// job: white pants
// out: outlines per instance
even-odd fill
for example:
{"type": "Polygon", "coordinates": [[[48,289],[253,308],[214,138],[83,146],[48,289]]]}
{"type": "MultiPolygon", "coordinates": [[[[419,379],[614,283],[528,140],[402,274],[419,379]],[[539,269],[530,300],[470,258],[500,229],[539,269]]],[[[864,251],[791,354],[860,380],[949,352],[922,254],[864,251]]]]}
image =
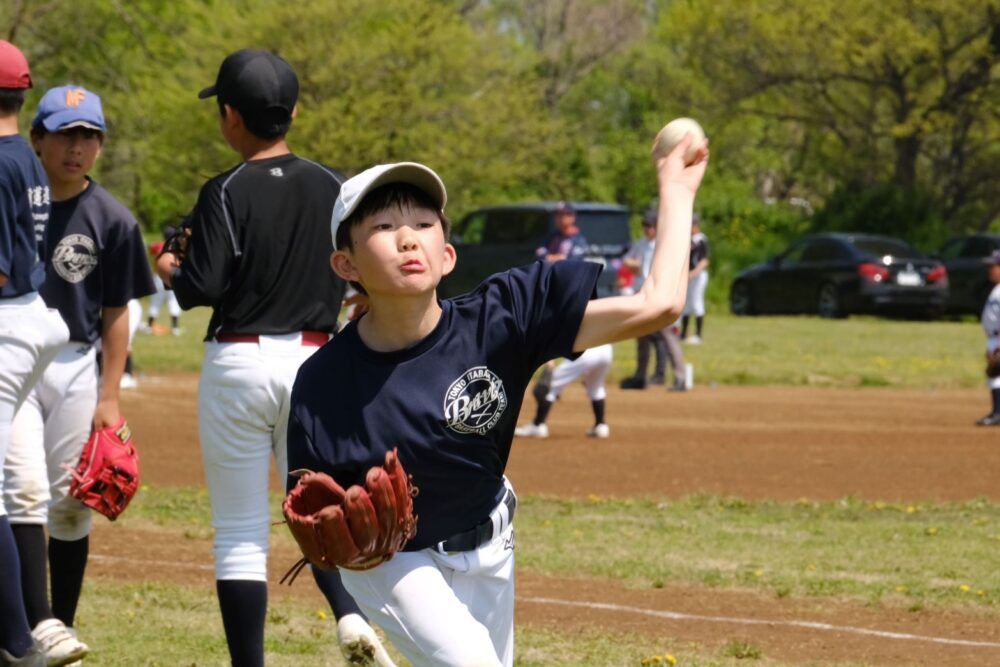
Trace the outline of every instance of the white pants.
{"type": "Polygon", "coordinates": [[[166,301],[170,317],[179,317],[181,313],[181,309],[174,292],[166,289],[160,277],[154,274],[154,283],[156,287],[156,291],[150,297],[148,317],[155,319],[158,317],[160,310],[164,301],[166,301]]]}
{"type": "Polygon", "coordinates": [[[95,349],[91,346],[73,342],[63,345],[15,416],[13,424],[10,449],[4,467],[5,482],[3,499],[11,524],[48,524],[49,534],[57,539],[68,541],[78,540],[88,535],[92,524],[92,514],[90,509],[68,494],[73,476],[63,466],[75,467],[90,434],[98,398],[98,381],[95,349]]]}
{"type": "MultiPolygon", "coordinates": [[[[56,310],[47,308],[44,302],[36,292],[18,297],[0,299],[0,489],[4,486],[2,463],[6,458],[10,443],[12,422],[15,414],[61,345],[67,341],[69,336],[68,329],[56,310]]],[[[0,517],[7,513],[0,505],[0,517]]]]}
{"type": "MultiPolygon", "coordinates": [[[[986,349],[987,353],[992,353],[998,346],[997,337],[991,336],[987,338],[987,347],[986,349]]],[[[1000,376],[995,378],[988,378],[987,382],[990,389],[1000,389],[1000,376]]]]}
{"type": "Polygon", "coordinates": [[[606,396],[605,381],[611,365],[613,356],[613,347],[609,343],[585,350],[576,360],[565,360],[559,364],[553,372],[550,390],[546,398],[550,402],[554,402],[568,385],[582,378],[589,397],[591,401],[603,400],[606,396]]]}
{"type": "Polygon", "coordinates": [[[368,571],[340,570],[345,587],[368,617],[383,629],[395,647],[415,666],[496,667],[513,665],[514,629],[514,533],[512,524],[490,542],[475,550],[445,555],[434,549],[398,553],[390,560],[368,571]]]}
{"type": "Polygon", "coordinates": [[[287,474],[287,430],[291,389],[299,367],[318,348],[301,345],[301,333],[277,336],[260,336],[260,343],[206,343],[198,400],[200,440],[213,517],[215,571],[217,580],[247,580],[266,581],[266,562],[271,519],[268,504],[269,459],[274,456],[282,484],[287,474]]]}
{"type": "Polygon", "coordinates": [[[709,278],[708,271],[704,270],[692,279],[688,284],[685,306],[683,313],[685,315],[705,316],[705,294],[709,278]]]}

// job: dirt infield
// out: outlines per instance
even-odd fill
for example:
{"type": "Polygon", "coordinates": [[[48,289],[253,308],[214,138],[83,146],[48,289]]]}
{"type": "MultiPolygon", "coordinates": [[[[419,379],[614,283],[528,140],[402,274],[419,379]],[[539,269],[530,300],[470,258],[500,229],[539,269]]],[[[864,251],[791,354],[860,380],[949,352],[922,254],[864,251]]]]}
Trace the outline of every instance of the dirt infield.
{"type": "MultiPolygon", "coordinates": [[[[1000,498],[997,480],[1000,469],[1000,430],[979,429],[971,425],[986,405],[985,391],[832,390],[803,388],[702,388],[681,396],[659,389],[635,392],[609,391],[608,409],[612,438],[594,441],[583,436],[591,421],[584,393],[572,387],[551,413],[549,440],[517,440],[507,472],[521,493],[574,497],[655,495],[678,496],[699,492],[784,500],[806,497],[823,500],[849,495],[889,501],[963,500],[977,497],[1000,498]]],[[[780,599],[755,592],[686,587],[631,591],[613,580],[564,580],[518,571],[518,623],[558,627],[562,633],[594,627],[646,634],[680,644],[692,641],[714,649],[735,638],[748,639],[770,657],[795,663],[837,661],[883,665],[949,665],[1000,664],[1000,627],[994,615],[981,611],[923,611],[918,614],[838,600],[780,599]]],[[[145,378],[138,390],[124,394],[123,405],[141,449],[145,481],[155,485],[198,485],[203,483],[195,417],[196,378],[189,376],[145,378]]],[[[176,563],[174,567],[156,569],[181,582],[211,586],[211,561],[209,540],[188,540],[181,549],[164,538],[100,525],[92,574],[109,574],[123,549],[136,561],[176,563]]],[[[295,557],[279,551],[272,560],[274,575],[295,557]]],[[[310,586],[296,586],[295,595],[317,596],[310,586]]]]}

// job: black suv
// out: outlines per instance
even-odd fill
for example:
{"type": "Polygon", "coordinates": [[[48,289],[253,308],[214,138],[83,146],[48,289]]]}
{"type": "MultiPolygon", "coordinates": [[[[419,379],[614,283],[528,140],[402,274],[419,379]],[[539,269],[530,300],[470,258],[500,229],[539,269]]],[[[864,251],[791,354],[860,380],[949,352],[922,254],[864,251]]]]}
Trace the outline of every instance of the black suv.
{"type": "MultiPolygon", "coordinates": [[[[530,263],[536,259],[535,252],[549,232],[555,229],[554,213],[559,202],[539,202],[479,208],[465,216],[453,227],[452,242],[457,250],[457,263],[453,272],[441,282],[439,296],[448,297],[469,292],[491,274],[530,263]]],[[[571,202],[576,212],[576,223],[589,245],[586,259],[605,266],[598,283],[599,296],[613,295],[619,260],[631,244],[628,208],[615,204],[580,202],[571,202]]]]}

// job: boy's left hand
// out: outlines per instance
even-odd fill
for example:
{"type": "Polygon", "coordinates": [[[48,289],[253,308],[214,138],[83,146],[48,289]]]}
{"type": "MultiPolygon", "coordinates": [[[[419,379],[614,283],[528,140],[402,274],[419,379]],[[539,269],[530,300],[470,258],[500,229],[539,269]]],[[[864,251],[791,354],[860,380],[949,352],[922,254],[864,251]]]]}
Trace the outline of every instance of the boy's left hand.
{"type": "Polygon", "coordinates": [[[706,170],[709,156],[708,139],[697,150],[695,159],[689,164],[685,164],[684,156],[693,139],[689,133],[674,148],[669,154],[656,160],[656,166],[659,185],[661,192],[672,187],[681,187],[693,194],[697,192],[706,170]]]}

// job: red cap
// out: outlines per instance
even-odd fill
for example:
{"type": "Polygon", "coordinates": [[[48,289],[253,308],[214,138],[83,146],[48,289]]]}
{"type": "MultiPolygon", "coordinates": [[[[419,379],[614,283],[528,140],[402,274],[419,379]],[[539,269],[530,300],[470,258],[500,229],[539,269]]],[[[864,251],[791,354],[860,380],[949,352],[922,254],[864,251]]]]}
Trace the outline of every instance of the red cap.
{"type": "Polygon", "coordinates": [[[0,88],[9,89],[22,89],[31,88],[32,84],[28,62],[23,53],[15,46],[8,41],[0,40],[0,88]]]}

